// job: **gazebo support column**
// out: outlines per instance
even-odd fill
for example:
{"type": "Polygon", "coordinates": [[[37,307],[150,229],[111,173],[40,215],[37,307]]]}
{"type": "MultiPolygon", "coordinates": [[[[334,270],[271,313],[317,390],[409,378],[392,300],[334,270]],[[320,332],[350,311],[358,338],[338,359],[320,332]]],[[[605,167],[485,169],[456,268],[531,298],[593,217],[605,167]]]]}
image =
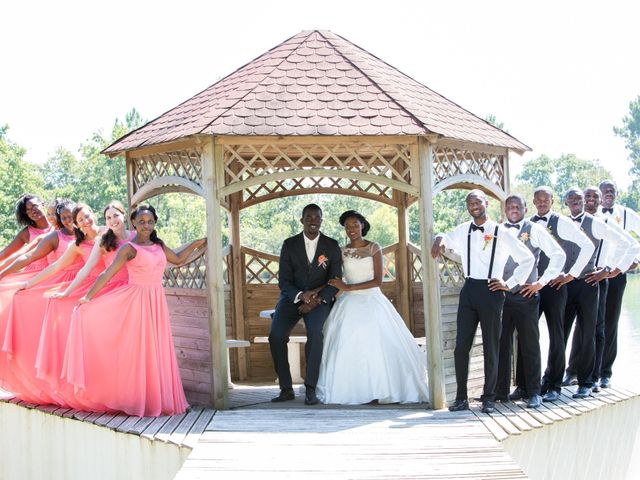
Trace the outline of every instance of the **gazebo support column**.
{"type": "Polygon", "coordinates": [[[437,409],[445,408],[446,398],[443,350],[441,328],[441,314],[439,276],[437,265],[430,255],[432,241],[434,237],[432,192],[433,184],[433,160],[432,149],[435,139],[418,138],[417,157],[419,161],[420,181],[420,197],[419,201],[421,233],[421,253],[424,307],[425,332],[427,340],[427,358],[431,407],[437,409]]]}
{"type": "Polygon", "coordinates": [[[414,325],[411,325],[410,304],[409,272],[408,263],[409,263],[407,246],[408,242],[407,200],[407,194],[398,190],[394,190],[393,195],[397,210],[398,234],[398,249],[396,255],[396,270],[395,274],[397,298],[396,303],[397,310],[404,320],[406,325],[411,329],[414,325]]]}
{"type": "MultiPolygon", "coordinates": [[[[229,201],[230,205],[229,224],[230,238],[232,258],[232,268],[229,274],[232,288],[233,310],[233,322],[235,330],[234,338],[242,340],[245,339],[245,326],[243,280],[244,272],[242,262],[240,231],[240,204],[242,197],[242,192],[237,192],[230,195],[229,201]]],[[[236,349],[238,356],[238,374],[239,380],[245,380],[247,377],[247,359],[245,349],[240,348],[236,349]]]]}
{"type": "Polygon", "coordinates": [[[222,171],[222,148],[214,143],[213,137],[205,142],[202,154],[202,161],[203,183],[205,187],[206,218],[207,228],[207,290],[209,301],[209,322],[211,347],[212,397],[212,404],[215,409],[226,409],[228,404],[228,363],[226,347],[226,335],[224,301],[224,288],[222,270],[223,259],[222,252],[221,215],[221,207],[219,199],[219,178],[216,173],[222,171]]]}

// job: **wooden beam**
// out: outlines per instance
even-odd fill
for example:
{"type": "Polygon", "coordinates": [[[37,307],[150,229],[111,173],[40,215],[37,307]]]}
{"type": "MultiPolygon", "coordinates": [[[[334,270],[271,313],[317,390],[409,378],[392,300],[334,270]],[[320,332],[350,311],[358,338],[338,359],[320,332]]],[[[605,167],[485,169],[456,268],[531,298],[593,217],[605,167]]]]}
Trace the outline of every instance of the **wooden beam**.
{"type": "Polygon", "coordinates": [[[392,144],[415,145],[417,136],[318,136],[314,136],[222,136],[216,137],[216,141],[220,144],[225,145],[255,145],[270,144],[274,145],[287,144],[300,144],[333,145],[346,143],[353,144],[392,144]]]}
{"type": "Polygon", "coordinates": [[[435,409],[445,408],[446,395],[443,346],[441,328],[441,314],[439,277],[437,265],[430,255],[431,245],[434,238],[433,221],[433,200],[432,196],[433,180],[433,172],[432,168],[433,158],[432,152],[433,144],[421,137],[414,152],[419,159],[421,187],[419,203],[421,226],[421,255],[423,278],[424,318],[427,343],[427,359],[431,405],[435,409]]]}
{"type": "Polygon", "coordinates": [[[228,405],[228,367],[224,302],[224,286],[221,265],[223,264],[221,222],[221,207],[219,199],[218,183],[216,177],[218,172],[222,171],[222,151],[220,146],[215,144],[213,138],[203,145],[202,160],[203,182],[205,193],[207,236],[207,291],[209,299],[209,322],[212,369],[212,404],[215,409],[226,409],[228,405]]]}
{"type": "Polygon", "coordinates": [[[411,329],[410,300],[410,284],[408,252],[407,247],[408,240],[407,195],[406,193],[394,190],[393,194],[397,211],[398,239],[398,248],[396,252],[396,286],[397,298],[396,302],[398,311],[404,320],[406,325],[411,329]]]}
{"type": "Polygon", "coordinates": [[[130,157],[129,158],[129,153],[125,153],[125,161],[127,180],[127,198],[128,212],[131,213],[132,203],[132,199],[136,192],[135,190],[134,177],[134,163],[130,157]]]}
{"type": "Polygon", "coordinates": [[[127,152],[127,156],[130,158],[137,158],[160,153],[172,152],[182,150],[193,148],[198,146],[197,140],[186,137],[188,139],[182,139],[165,143],[157,144],[147,147],[141,147],[127,152]]]}
{"type": "MultiPolygon", "coordinates": [[[[240,229],[240,211],[242,200],[242,192],[236,192],[230,196],[229,201],[230,208],[229,217],[229,227],[231,250],[231,270],[229,273],[232,289],[233,307],[233,324],[235,329],[234,338],[240,340],[246,340],[245,331],[244,294],[244,272],[242,264],[242,259],[240,229]]],[[[242,348],[237,348],[238,370],[239,381],[247,379],[247,357],[246,350],[242,348]]]]}

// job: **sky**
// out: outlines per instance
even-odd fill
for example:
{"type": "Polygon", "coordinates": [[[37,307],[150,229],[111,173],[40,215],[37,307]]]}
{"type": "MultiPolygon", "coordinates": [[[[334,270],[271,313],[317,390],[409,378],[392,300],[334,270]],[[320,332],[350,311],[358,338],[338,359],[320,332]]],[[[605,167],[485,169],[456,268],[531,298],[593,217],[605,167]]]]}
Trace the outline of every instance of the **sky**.
{"type": "Polygon", "coordinates": [[[553,158],[568,152],[586,159],[599,159],[622,187],[628,186],[630,162],[622,140],[614,135],[612,126],[621,124],[630,102],[640,94],[640,69],[637,27],[640,16],[640,2],[630,1],[466,1],[381,1],[377,0],[269,1],[121,0],[71,1],[16,0],[3,3],[0,20],[0,125],[9,125],[8,138],[27,149],[27,161],[42,162],[60,146],[73,152],[98,129],[109,132],[116,118],[122,119],[134,106],[149,121],[302,30],[323,29],[337,33],[482,118],[492,113],[510,133],[533,149],[522,157],[513,154],[512,169],[516,174],[524,160],[546,154],[553,158]]]}

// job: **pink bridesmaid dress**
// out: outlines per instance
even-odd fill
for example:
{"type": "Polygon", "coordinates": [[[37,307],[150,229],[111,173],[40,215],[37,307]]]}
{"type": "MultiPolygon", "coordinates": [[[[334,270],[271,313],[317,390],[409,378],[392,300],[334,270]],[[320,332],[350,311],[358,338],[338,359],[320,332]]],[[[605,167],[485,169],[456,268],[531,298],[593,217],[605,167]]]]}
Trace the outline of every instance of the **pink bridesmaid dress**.
{"type": "MultiPolygon", "coordinates": [[[[83,405],[75,402],[72,386],[60,380],[70,323],[72,314],[78,300],[87,293],[102,270],[98,271],[94,268],[90,277],[75,289],[67,298],[49,298],[43,321],[35,362],[36,374],[39,379],[45,380],[49,388],[45,393],[55,398],[64,405],[79,409],[87,409],[91,405],[83,405]]],[[[128,272],[126,268],[121,268],[98,293],[96,298],[128,283],[128,272]]],[[[114,261],[119,248],[130,241],[136,235],[134,230],[125,241],[118,240],[116,249],[105,253],[102,258],[106,269],[114,261]]]]}
{"type": "MultiPolygon", "coordinates": [[[[45,404],[54,403],[58,404],[59,400],[47,393],[48,389],[46,383],[36,378],[35,361],[44,318],[49,299],[44,297],[44,293],[64,290],[75,277],[88,258],[93,247],[95,241],[85,241],[80,244],[81,253],[72,264],[63,269],[33,288],[16,292],[13,298],[4,330],[4,340],[1,346],[2,353],[6,355],[13,379],[18,381],[13,385],[7,384],[5,389],[10,391],[23,400],[33,403],[45,404]]],[[[53,261],[62,256],[71,242],[75,241],[74,237],[58,232],[59,238],[58,248],[50,254],[55,257],[53,261]]],[[[88,289],[98,275],[104,268],[104,263],[100,260],[83,284],[91,278],[88,289]]]]}
{"type": "Polygon", "coordinates": [[[138,416],[153,416],[178,414],[184,412],[188,406],[183,389],[174,349],[167,304],[162,283],[163,273],[167,262],[162,245],[143,246],[131,243],[137,252],[136,257],[127,263],[129,284],[92,300],[75,310],[72,318],[63,368],[63,378],[75,387],[78,401],[101,406],[97,411],[117,411],[138,416]]]}

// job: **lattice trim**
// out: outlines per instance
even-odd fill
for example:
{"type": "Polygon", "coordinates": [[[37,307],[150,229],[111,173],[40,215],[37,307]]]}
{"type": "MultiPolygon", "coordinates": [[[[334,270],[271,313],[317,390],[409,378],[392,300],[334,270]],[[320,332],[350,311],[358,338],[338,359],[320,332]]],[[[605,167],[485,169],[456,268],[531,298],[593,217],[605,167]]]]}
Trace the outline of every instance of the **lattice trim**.
{"type": "MultiPolygon", "coordinates": [[[[409,145],[378,145],[364,144],[360,145],[342,144],[325,145],[321,144],[302,145],[294,144],[282,146],[272,144],[256,145],[231,145],[223,144],[224,158],[225,185],[230,185],[258,177],[264,177],[280,172],[314,169],[334,171],[331,176],[340,177],[339,172],[350,172],[381,177],[411,185],[411,162],[409,145]]],[[[289,189],[289,185],[282,183],[272,188],[289,189]]]]}
{"type": "Polygon", "coordinates": [[[411,249],[409,249],[409,253],[410,275],[411,281],[417,283],[422,283],[422,263],[420,254],[415,252],[411,249]]]}
{"type": "Polygon", "coordinates": [[[437,261],[441,288],[442,287],[462,287],[464,283],[465,279],[462,264],[458,261],[445,253],[444,255],[439,256],[437,261]]]}
{"type": "Polygon", "coordinates": [[[396,262],[397,244],[391,247],[392,249],[388,251],[384,251],[388,249],[383,249],[383,282],[391,282],[396,280],[396,262]]]}
{"type": "Polygon", "coordinates": [[[433,168],[434,180],[436,183],[445,179],[458,175],[470,174],[479,176],[502,188],[504,187],[505,178],[504,169],[505,155],[470,150],[456,149],[450,147],[436,146],[433,150],[433,168]]]}
{"type": "Polygon", "coordinates": [[[178,151],[153,154],[131,159],[133,169],[132,176],[135,192],[151,181],[157,178],[169,176],[175,176],[187,179],[193,182],[199,186],[202,186],[202,169],[201,152],[196,149],[187,149],[178,151]]]}
{"type": "Polygon", "coordinates": [[[163,285],[166,287],[195,289],[204,289],[206,286],[206,254],[203,254],[187,264],[180,266],[171,266],[166,268],[163,277],[163,285]]]}

